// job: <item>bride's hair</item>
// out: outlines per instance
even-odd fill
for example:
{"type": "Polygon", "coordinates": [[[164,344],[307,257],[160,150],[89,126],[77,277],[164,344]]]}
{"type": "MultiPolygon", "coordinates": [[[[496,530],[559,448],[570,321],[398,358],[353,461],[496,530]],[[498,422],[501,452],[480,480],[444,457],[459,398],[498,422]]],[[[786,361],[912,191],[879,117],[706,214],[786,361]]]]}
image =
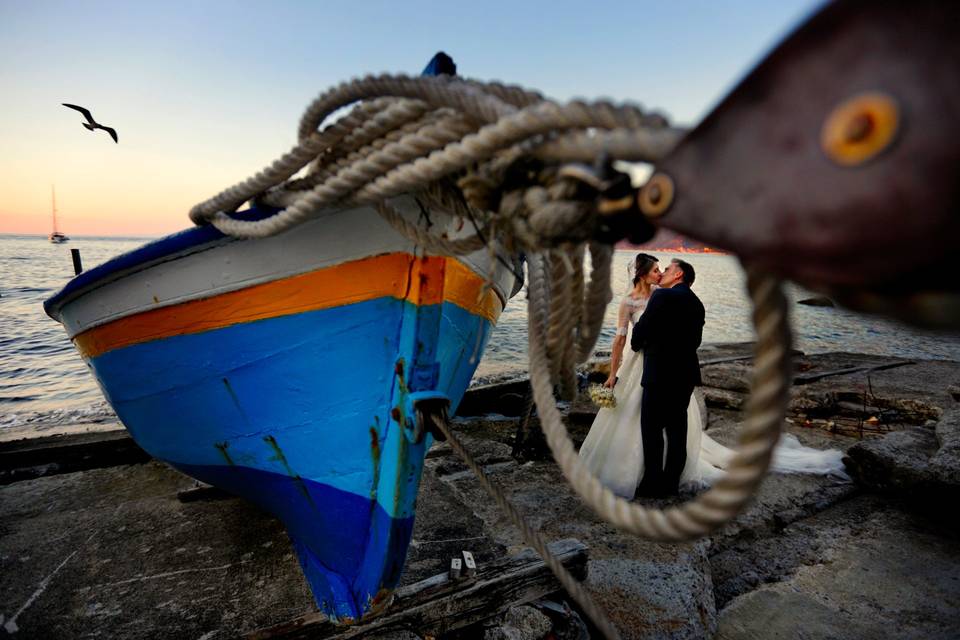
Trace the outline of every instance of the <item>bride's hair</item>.
{"type": "Polygon", "coordinates": [[[635,285],[647,275],[658,262],[658,259],[651,255],[644,253],[638,253],[636,256],[633,271],[633,284],[635,285]]]}

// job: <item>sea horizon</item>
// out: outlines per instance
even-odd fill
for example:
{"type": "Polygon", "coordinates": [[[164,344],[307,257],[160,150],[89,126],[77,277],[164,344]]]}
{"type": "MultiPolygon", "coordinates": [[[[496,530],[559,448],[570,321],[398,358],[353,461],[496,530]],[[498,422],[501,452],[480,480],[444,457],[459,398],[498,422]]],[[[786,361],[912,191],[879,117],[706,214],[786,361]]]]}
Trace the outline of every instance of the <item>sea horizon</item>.
{"type": "MultiPolygon", "coordinates": [[[[43,313],[42,302],[66,284],[73,275],[69,248],[80,248],[82,260],[88,269],[155,239],[147,236],[79,237],[77,244],[53,245],[41,234],[0,234],[0,268],[6,276],[0,283],[0,309],[9,331],[0,340],[0,428],[33,425],[44,430],[74,423],[115,420],[94,379],[61,326],[43,313]]],[[[960,361],[960,335],[928,332],[878,317],[862,315],[840,307],[814,307],[791,304],[796,349],[809,353],[841,351],[906,358],[960,361]]],[[[663,261],[681,255],[696,267],[698,275],[694,288],[707,309],[704,345],[751,341],[754,337],[741,269],[735,256],[717,253],[669,251],[644,247],[643,251],[654,254],[663,261]]],[[[525,375],[527,364],[527,332],[526,295],[522,292],[509,301],[495,326],[472,383],[525,375]]],[[[608,351],[613,340],[618,303],[627,290],[627,267],[638,250],[621,248],[615,252],[612,285],[614,296],[606,311],[605,323],[595,350],[608,351]]],[[[792,284],[786,284],[787,297],[793,302],[814,294],[792,284]]]]}

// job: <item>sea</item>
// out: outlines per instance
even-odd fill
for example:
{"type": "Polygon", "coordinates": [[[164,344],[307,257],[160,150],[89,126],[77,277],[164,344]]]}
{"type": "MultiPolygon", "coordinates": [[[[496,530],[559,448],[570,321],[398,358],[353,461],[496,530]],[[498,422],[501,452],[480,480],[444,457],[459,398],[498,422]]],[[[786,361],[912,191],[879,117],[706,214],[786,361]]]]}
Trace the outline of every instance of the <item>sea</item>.
{"type": "MultiPolygon", "coordinates": [[[[74,237],[68,244],[52,245],[42,236],[0,235],[0,434],[57,432],[76,424],[113,424],[116,420],[84,361],[79,357],[61,326],[44,314],[42,302],[64,286],[73,274],[70,248],[79,249],[85,269],[149,242],[152,238],[74,237]]],[[[793,305],[791,314],[798,349],[808,353],[844,351],[918,359],[942,359],[960,361],[960,334],[930,333],[884,319],[859,314],[840,308],[793,305]]],[[[705,343],[745,342],[754,339],[742,272],[736,259],[726,254],[682,254],[697,272],[694,290],[706,306],[705,343]]],[[[527,349],[526,292],[522,291],[508,303],[479,362],[474,383],[525,374],[527,349]]],[[[614,261],[614,299],[606,310],[606,323],[596,349],[608,351],[614,335],[618,302],[628,289],[628,267],[636,251],[616,251],[614,261]]],[[[787,295],[794,302],[814,294],[789,285],[787,295]]],[[[664,265],[679,254],[652,251],[664,265]]]]}

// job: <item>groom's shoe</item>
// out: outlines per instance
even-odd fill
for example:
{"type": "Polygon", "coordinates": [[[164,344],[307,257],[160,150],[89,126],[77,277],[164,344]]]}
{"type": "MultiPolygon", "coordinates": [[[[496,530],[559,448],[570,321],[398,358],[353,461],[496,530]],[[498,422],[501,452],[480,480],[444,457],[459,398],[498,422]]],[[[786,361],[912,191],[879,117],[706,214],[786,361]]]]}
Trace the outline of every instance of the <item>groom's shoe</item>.
{"type": "Polygon", "coordinates": [[[636,491],[635,497],[648,498],[661,498],[667,496],[663,489],[663,488],[658,485],[648,484],[641,482],[636,491]]]}

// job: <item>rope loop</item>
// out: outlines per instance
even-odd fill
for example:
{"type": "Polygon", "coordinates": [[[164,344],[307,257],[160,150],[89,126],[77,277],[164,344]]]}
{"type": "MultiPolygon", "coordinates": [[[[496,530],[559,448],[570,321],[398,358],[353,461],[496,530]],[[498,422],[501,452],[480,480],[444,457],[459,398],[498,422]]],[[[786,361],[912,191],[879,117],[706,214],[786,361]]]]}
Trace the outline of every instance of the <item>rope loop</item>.
{"type": "Polygon", "coordinates": [[[709,490],[691,502],[664,510],[652,509],[620,498],[602,484],[579,459],[554,398],[554,386],[558,384],[558,363],[566,357],[552,334],[569,321],[565,312],[554,309],[572,302],[543,286],[535,286],[533,279],[544,277],[541,266],[530,271],[528,310],[531,386],[547,442],[559,467],[575,491],[601,517],[620,529],[660,542],[682,542],[708,535],[737,515],[753,496],[769,466],[785,415],[789,391],[791,338],[788,320],[788,306],[779,280],[765,273],[748,270],[747,289],[754,305],[753,320],[758,333],[755,351],[755,366],[738,449],[725,475],[709,490]]]}

